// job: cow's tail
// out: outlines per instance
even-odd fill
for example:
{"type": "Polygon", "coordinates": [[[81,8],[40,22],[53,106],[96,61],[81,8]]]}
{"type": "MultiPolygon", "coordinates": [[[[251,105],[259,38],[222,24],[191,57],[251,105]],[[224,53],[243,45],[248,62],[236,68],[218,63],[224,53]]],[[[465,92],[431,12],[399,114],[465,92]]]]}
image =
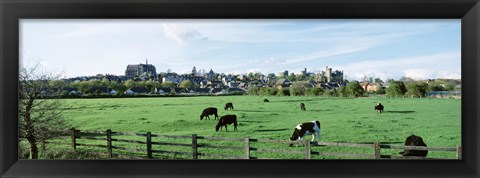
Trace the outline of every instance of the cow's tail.
{"type": "Polygon", "coordinates": [[[236,118],[234,121],[234,131],[238,130],[237,129],[237,125],[238,125],[236,118]]]}

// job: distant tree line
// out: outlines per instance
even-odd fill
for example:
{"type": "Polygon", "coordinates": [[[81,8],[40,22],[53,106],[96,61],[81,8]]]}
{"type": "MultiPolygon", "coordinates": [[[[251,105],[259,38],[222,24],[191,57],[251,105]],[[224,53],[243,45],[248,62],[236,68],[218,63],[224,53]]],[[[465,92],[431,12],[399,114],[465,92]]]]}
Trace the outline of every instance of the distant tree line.
{"type": "Polygon", "coordinates": [[[406,97],[419,98],[426,97],[428,92],[433,91],[452,91],[456,89],[455,84],[446,82],[439,82],[433,81],[429,82],[412,80],[408,81],[394,80],[388,80],[388,87],[386,88],[380,83],[376,83],[377,87],[376,91],[365,91],[358,81],[347,81],[347,85],[332,89],[326,89],[311,86],[308,82],[295,82],[289,87],[279,89],[274,87],[257,87],[255,86],[248,88],[248,95],[271,96],[316,96],[339,97],[358,97],[367,96],[371,94],[384,94],[388,97],[406,97]]]}
{"type": "MultiPolygon", "coordinates": [[[[98,80],[100,79],[92,79],[85,81],[78,81],[72,82],[67,84],[64,80],[54,80],[50,82],[52,86],[59,85],[63,85],[70,88],[76,88],[79,92],[84,93],[88,93],[90,88],[95,87],[107,87],[116,91],[119,93],[123,93],[130,88],[135,87],[144,87],[148,89],[153,93],[156,88],[172,88],[177,86],[176,84],[170,81],[162,82],[151,80],[141,81],[137,81],[130,79],[122,83],[115,81],[110,81],[106,79],[98,80]]],[[[193,84],[190,80],[186,80],[177,85],[181,88],[200,88],[199,84],[193,84]]]]}
{"type": "MultiPolygon", "coordinates": [[[[375,79],[376,87],[376,91],[365,91],[358,81],[346,81],[346,85],[332,89],[326,89],[312,86],[310,80],[308,80],[298,78],[290,87],[278,89],[275,86],[271,87],[261,87],[253,86],[248,88],[248,95],[275,96],[321,96],[344,97],[357,97],[368,96],[371,94],[384,94],[388,97],[413,97],[417,98],[422,97],[426,97],[427,93],[431,91],[452,91],[457,89],[455,83],[441,80],[429,81],[428,83],[425,81],[416,81],[409,78],[403,77],[399,80],[387,80],[387,88],[385,88],[383,82],[379,79],[375,79]]],[[[121,95],[123,93],[128,89],[132,87],[144,87],[154,92],[155,88],[171,88],[175,87],[186,88],[200,88],[200,84],[193,83],[189,80],[185,80],[178,84],[168,81],[160,83],[159,81],[150,80],[142,81],[137,81],[130,79],[122,83],[105,79],[93,79],[85,81],[76,81],[67,84],[64,80],[53,80],[49,82],[50,86],[64,86],[74,88],[76,88],[79,92],[88,94],[91,87],[107,87],[116,91],[121,95]]],[[[250,73],[252,78],[259,77],[261,74],[250,73]]],[[[62,95],[68,95],[68,93],[62,93],[62,95]]]]}

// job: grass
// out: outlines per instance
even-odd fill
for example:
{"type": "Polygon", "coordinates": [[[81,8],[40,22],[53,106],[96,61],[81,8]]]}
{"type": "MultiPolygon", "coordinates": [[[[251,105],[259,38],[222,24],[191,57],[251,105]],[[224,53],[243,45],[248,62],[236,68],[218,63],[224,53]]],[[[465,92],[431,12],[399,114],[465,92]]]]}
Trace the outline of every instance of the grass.
{"type": "MultiPolygon", "coordinates": [[[[149,131],[153,133],[172,135],[186,135],[197,134],[203,136],[212,136],[236,138],[242,138],[246,137],[281,140],[287,140],[291,135],[295,126],[306,121],[319,120],[321,124],[321,141],[328,142],[380,142],[401,145],[408,136],[412,134],[421,136],[429,147],[455,147],[461,143],[461,100],[457,99],[401,98],[346,98],[324,97],[289,97],[231,96],[202,96],[198,97],[174,97],[138,98],[82,99],[64,99],[70,107],[64,114],[75,128],[82,130],[106,131],[105,130],[145,133],[149,131]],[[219,109],[219,115],[236,114],[239,123],[238,131],[233,132],[233,125],[228,126],[229,131],[215,132],[216,121],[212,116],[210,120],[200,120],[200,114],[205,107],[215,107],[219,109]],[[384,114],[379,114],[374,111],[374,104],[380,101],[385,107],[384,114]],[[226,102],[232,102],[235,108],[231,111],[224,111],[223,107],[226,102]],[[302,112],[299,107],[300,102],[305,103],[307,110],[302,112]],[[268,98],[270,102],[264,103],[263,98],[268,98]]],[[[342,151],[372,154],[371,148],[317,147],[313,150],[328,152],[342,151]]],[[[456,153],[429,151],[429,157],[454,158],[456,153]]],[[[262,147],[292,150],[303,150],[303,147],[289,147],[285,144],[269,144],[262,147]]],[[[243,150],[236,152],[223,149],[215,150],[199,150],[209,153],[232,154],[243,155],[243,150]]],[[[276,158],[285,158],[285,154],[280,154],[255,152],[253,156],[276,158]]],[[[238,146],[242,147],[243,143],[215,141],[214,144],[238,146]]],[[[400,150],[386,150],[381,153],[397,155],[400,150]]],[[[187,151],[192,148],[172,147],[161,147],[176,150],[183,150],[187,151]]],[[[305,155],[287,155],[287,158],[301,158],[305,155]]],[[[162,156],[166,158],[183,158],[179,156],[162,156]]],[[[144,149],[145,145],[137,145],[139,149],[144,149]]],[[[318,157],[323,159],[338,158],[330,157],[318,157]]],[[[260,146],[259,143],[252,143],[252,146],[260,146]]],[[[127,143],[119,145],[131,147],[127,143]]],[[[187,139],[185,143],[192,141],[187,139]]],[[[86,141],[92,143],[96,141],[86,141]]]]}

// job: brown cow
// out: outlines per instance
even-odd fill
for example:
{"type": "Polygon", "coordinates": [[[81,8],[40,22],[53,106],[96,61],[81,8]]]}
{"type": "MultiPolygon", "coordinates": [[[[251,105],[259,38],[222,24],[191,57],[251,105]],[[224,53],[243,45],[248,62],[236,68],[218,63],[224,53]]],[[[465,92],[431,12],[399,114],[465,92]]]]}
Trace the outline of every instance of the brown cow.
{"type": "Polygon", "coordinates": [[[227,132],[227,125],[228,125],[233,123],[234,127],[234,131],[238,130],[237,129],[237,119],[236,115],[225,115],[221,117],[220,118],[216,126],[216,131],[220,130],[218,129],[222,130],[222,127],[225,126],[227,132]]]}
{"type": "MultiPolygon", "coordinates": [[[[405,146],[427,146],[424,142],[422,138],[419,136],[413,135],[413,134],[405,139],[405,146]]],[[[403,156],[411,156],[426,157],[428,153],[428,150],[409,150],[405,149],[404,151],[400,152],[399,153],[403,156]]]]}
{"type": "Polygon", "coordinates": [[[229,103],[226,103],[224,109],[227,110],[229,109],[232,110],[234,109],[233,104],[231,102],[227,102],[229,103]]]}
{"type": "Polygon", "coordinates": [[[217,109],[217,108],[210,107],[205,109],[204,109],[201,115],[200,114],[200,119],[201,121],[204,117],[208,117],[206,118],[210,119],[209,116],[210,115],[214,115],[216,120],[218,118],[217,109]]]}
{"type": "Polygon", "coordinates": [[[304,103],[300,103],[300,106],[301,110],[305,111],[306,110],[305,105],[304,103]]]}

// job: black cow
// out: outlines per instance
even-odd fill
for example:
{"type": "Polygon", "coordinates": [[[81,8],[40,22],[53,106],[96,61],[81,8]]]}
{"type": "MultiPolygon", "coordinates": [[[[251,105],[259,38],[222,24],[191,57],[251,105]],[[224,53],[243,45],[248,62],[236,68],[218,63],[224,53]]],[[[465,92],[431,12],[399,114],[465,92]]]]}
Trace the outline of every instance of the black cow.
{"type": "Polygon", "coordinates": [[[268,99],[264,99],[263,102],[269,102],[269,100],[268,99]]]}
{"type": "Polygon", "coordinates": [[[209,116],[210,115],[214,115],[216,120],[218,118],[217,109],[217,108],[210,107],[205,109],[204,109],[201,115],[200,114],[200,119],[201,121],[204,117],[208,117],[206,118],[210,119],[209,116]]]}
{"type": "Polygon", "coordinates": [[[233,123],[234,127],[234,131],[238,130],[237,129],[237,116],[235,115],[225,115],[221,117],[220,118],[215,128],[217,132],[219,129],[222,130],[222,127],[225,126],[227,132],[227,125],[228,125],[233,123]]]}
{"type": "MultiPolygon", "coordinates": [[[[315,135],[317,135],[319,141],[320,139],[320,122],[317,120],[314,121],[306,122],[298,125],[296,126],[292,135],[290,138],[290,141],[297,141],[297,143],[298,145],[298,142],[303,141],[304,137],[305,136],[311,134],[312,136],[312,143],[315,139],[315,135]]],[[[292,144],[291,142],[289,146],[293,146],[293,142],[292,144]]]]}
{"type": "Polygon", "coordinates": [[[381,103],[377,103],[374,108],[375,108],[375,110],[379,113],[383,113],[384,107],[381,103]]]}
{"type": "Polygon", "coordinates": [[[306,110],[305,105],[304,103],[300,103],[300,109],[304,111],[306,110]]]}
{"type": "Polygon", "coordinates": [[[224,109],[227,110],[229,109],[232,110],[234,109],[233,104],[231,102],[227,102],[229,103],[226,103],[224,109]]]}
{"type": "MultiPolygon", "coordinates": [[[[424,142],[422,138],[419,136],[413,135],[413,134],[405,139],[405,146],[427,146],[424,142]]],[[[426,157],[428,153],[428,150],[409,150],[405,149],[404,151],[398,153],[401,154],[403,156],[411,156],[426,157]]]]}

